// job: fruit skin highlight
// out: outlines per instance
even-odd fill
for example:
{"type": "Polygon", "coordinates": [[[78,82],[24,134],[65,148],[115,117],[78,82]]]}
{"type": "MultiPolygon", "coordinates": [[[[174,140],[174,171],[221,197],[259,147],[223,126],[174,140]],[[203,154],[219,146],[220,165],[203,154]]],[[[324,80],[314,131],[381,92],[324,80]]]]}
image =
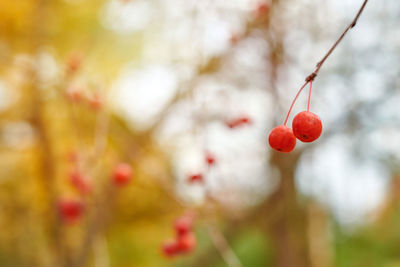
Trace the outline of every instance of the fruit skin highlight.
{"type": "Polygon", "coordinates": [[[292,129],[284,125],[281,125],[276,127],[270,132],[269,137],[269,144],[273,149],[277,151],[286,153],[290,152],[295,148],[296,144],[296,138],[294,134],[293,133],[292,129]]]}
{"type": "Polygon", "coordinates": [[[303,142],[308,142],[306,143],[312,142],[319,138],[321,134],[322,130],[322,124],[320,118],[315,114],[308,111],[304,111],[297,114],[293,120],[292,124],[293,132],[296,138],[303,142]]]}

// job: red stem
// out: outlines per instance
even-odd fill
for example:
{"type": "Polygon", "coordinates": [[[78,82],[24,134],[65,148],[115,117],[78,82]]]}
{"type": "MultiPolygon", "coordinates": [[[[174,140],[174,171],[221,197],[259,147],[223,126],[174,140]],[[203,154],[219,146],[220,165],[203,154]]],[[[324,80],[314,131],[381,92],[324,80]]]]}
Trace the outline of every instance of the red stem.
{"type": "Polygon", "coordinates": [[[311,96],[312,86],[312,79],[310,82],[309,97],[308,98],[307,111],[309,111],[310,103],[311,96]]]}
{"type": "Polygon", "coordinates": [[[293,101],[292,102],[292,103],[289,109],[288,113],[284,122],[284,126],[286,126],[289,116],[294,105],[294,104],[296,101],[301,92],[304,88],[310,81],[306,81],[306,83],[300,88],[293,101]]]}
{"type": "Polygon", "coordinates": [[[301,87],[294,99],[291,105],[285,120],[284,125],[285,126],[286,126],[290,113],[294,104],[303,88],[310,82],[310,90],[308,102],[307,111],[309,110],[311,92],[312,82],[314,80],[318,73],[320,69],[326,60],[336,48],[350,29],[354,28],[366,5],[368,1],[369,0],[364,0],[363,3],[353,21],[349,24],[341,35],[325,55],[317,64],[316,69],[308,76],[307,76],[305,84],[301,87]]]}

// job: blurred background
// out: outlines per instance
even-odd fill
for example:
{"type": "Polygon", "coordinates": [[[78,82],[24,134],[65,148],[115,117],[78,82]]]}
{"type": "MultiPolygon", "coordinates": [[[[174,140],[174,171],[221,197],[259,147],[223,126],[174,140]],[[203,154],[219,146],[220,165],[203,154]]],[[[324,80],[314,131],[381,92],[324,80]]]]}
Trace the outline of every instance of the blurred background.
{"type": "MultiPolygon", "coordinates": [[[[311,144],[299,143],[291,154],[276,153],[268,146],[267,137],[272,128],[282,123],[293,98],[307,76],[354,17],[363,1],[351,0],[212,0],[1,0],[0,5],[0,224],[0,266],[46,266],[143,267],[162,266],[393,267],[400,265],[400,1],[370,1],[357,24],[325,63],[314,83],[310,110],[320,116],[324,127],[321,138],[311,144]],[[192,238],[186,253],[172,253],[165,245],[176,237],[177,220],[183,216],[193,219],[192,238]]],[[[304,91],[295,105],[289,124],[294,115],[306,108],[308,94],[304,91]]]]}

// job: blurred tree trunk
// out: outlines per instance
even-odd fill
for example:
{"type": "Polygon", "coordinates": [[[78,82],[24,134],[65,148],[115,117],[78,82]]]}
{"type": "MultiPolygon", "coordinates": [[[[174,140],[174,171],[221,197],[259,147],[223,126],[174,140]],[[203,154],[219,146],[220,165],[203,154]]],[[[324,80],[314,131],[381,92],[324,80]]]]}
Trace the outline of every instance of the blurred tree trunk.
{"type": "Polygon", "coordinates": [[[57,197],[55,177],[56,173],[56,168],[51,137],[49,131],[49,121],[46,115],[45,106],[44,93],[39,86],[37,55],[43,45],[46,34],[43,27],[45,21],[47,17],[45,13],[45,7],[48,0],[35,0],[35,11],[32,17],[30,41],[30,51],[35,61],[35,65],[29,67],[27,73],[30,80],[28,91],[31,92],[31,116],[30,121],[35,128],[37,133],[38,143],[38,164],[40,173],[39,180],[43,197],[43,205],[42,209],[43,219],[43,230],[47,240],[46,249],[50,252],[43,258],[45,262],[40,263],[50,266],[68,266],[69,264],[65,256],[64,247],[62,243],[60,223],[59,217],[56,209],[57,197]]]}
{"type": "Polygon", "coordinates": [[[296,151],[289,154],[273,153],[271,159],[271,163],[278,169],[280,176],[280,184],[274,196],[274,203],[280,206],[279,212],[275,212],[273,220],[268,225],[268,230],[270,234],[271,241],[274,247],[275,262],[274,266],[279,267],[307,267],[311,266],[308,249],[307,232],[307,215],[306,208],[299,203],[297,199],[297,193],[294,180],[295,171],[301,152],[296,151]]]}

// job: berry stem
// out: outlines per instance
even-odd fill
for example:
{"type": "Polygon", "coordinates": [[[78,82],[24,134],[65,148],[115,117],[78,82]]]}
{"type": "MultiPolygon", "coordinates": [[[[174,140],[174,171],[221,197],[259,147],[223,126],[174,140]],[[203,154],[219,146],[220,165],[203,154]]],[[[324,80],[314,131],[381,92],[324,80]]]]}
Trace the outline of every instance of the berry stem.
{"type": "Polygon", "coordinates": [[[312,86],[312,79],[310,82],[309,97],[308,98],[307,111],[309,111],[310,103],[311,96],[312,86]]]}
{"type": "Polygon", "coordinates": [[[294,104],[296,101],[301,92],[304,88],[310,81],[306,81],[306,82],[299,90],[291,104],[291,105],[287,114],[286,118],[284,122],[284,126],[286,126],[289,116],[294,105],[294,104]]]}

